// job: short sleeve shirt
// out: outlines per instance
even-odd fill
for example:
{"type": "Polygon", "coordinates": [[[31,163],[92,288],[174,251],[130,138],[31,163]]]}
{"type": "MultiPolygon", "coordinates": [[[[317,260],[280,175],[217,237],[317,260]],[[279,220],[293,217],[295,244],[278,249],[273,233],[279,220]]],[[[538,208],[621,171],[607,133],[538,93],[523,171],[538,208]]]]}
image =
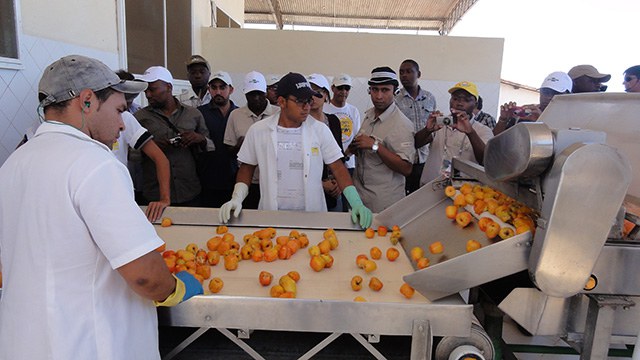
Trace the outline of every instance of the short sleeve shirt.
{"type": "MultiPolygon", "coordinates": [[[[436,108],[436,100],[433,94],[420,88],[419,89],[418,96],[414,99],[403,87],[394,99],[398,107],[402,112],[413,124],[413,129],[414,133],[422,130],[425,126],[430,113],[436,108]]],[[[424,163],[428,155],[428,145],[425,145],[418,149],[417,149],[415,157],[413,160],[413,164],[424,163]]]]}
{"type": "MultiPolygon", "coordinates": [[[[356,153],[357,159],[353,179],[354,184],[364,204],[375,213],[380,212],[405,196],[405,178],[401,173],[393,171],[382,160],[378,154],[370,150],[362,150],[356,153]]],[[[411,164],[415,154],[413,125],[393,102],[379,117],[375,117],[374,108],[367,110],[359,133],[376,138],[388,149],[411,164]]]]}
{"type": "MultiPolygon", "coordinates": [[[[450,160],[453,156],[476,163],[475,155],[472,147],[467,135],[450,127],[446,126],[433,134],[434,138],[430,145],[429,157],[425,163],[422,176],[420,180],[421,186],[441,176],[443,168],[443,162],[445,159],[450,160]]],[[[472,119],[472,127],[485,144],[493,135],[492,130],[484,125],[472,119]]]]}
{"type": "Polygon", "coordinates": [[[152,301],[141,297],[130,288],[116,269],[152,251],[163,243],[133,199],[133,187],[126,167],[115,158],[109,148],[69,126],[47,122],[40,126],[34,138],[15,151],[0,169],[0,185],[2,189],[16,189],[0,193],[0,216],[3,220],[0,230],[0,253],[5,286],[0,303],[0,359],[159,359],[156,311],[152,301]]]}
{"type": "MultiPolygon", "coordinates": [[[[174,97],[174,101],[179,105],[175,112],[168,117],[160,111],[148,106],[140,110],[134,115],[143,126],[157,139],[167,140],[179,134],[166,122],[171,122],[180,132],[187,131],[194,131],[204,136],[213,149],[213,144],[209,138],[209,133],[202,114],[194,107],[182,105],[174,97]]],[[[172,146],[160,147],[170,162],[171,174],[170,188],[171,192],[171,203],[177,204],[192,200],[200,194],[201,186],[196,170],[196,165],[192,148],[187,148],[172,146]]],[[[148,200],[159,199],[159,186],[156,173],[155,165],[149,157],[143,155],[143,194],[148,200]]]]}

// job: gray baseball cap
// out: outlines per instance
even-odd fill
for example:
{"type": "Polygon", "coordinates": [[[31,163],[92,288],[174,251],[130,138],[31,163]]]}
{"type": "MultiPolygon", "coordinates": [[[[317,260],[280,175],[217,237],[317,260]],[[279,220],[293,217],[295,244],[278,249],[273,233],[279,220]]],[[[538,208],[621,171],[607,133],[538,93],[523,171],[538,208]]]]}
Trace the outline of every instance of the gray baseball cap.
{"type": "Polygon", "coordinates": [[[101,61],[91,58],[79,55],[69,55],[58,60],[46,67],[39,83],[38,90],[39,96],[45,98],[39,103],[42,107],[72,99],[80,95],[80,92],[85,89],[89,89],[93,91],[98,91],[110,87],[115,90],[127,94],[135,94],[144,91],[148,86],[146,82],[120,80],[116,73],[101,61]]]}

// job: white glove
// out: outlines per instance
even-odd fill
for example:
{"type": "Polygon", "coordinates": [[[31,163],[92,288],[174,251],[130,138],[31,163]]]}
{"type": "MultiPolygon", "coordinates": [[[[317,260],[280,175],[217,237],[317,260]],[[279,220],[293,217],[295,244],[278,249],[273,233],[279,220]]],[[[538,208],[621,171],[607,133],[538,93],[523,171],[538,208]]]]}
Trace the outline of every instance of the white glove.
{"type": "Polygon", "coordinates": [[[231,200],[222,205],[219,211],[219,219],[220,223],[227,223],[231,216],[231,210],[234,210],[234,217],[238,217],[242,209],[242,204],[243,200],[247,197],[249,190],[248,186],[244,182],[239,182],[235,184],[234,189],[231,200]]]}

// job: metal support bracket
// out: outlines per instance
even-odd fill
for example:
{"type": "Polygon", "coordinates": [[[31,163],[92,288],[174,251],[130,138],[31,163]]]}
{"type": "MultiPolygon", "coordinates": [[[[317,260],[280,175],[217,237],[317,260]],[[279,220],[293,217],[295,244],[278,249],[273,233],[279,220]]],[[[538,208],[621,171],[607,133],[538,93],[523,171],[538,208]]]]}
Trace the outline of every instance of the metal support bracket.
{"type": "Polygon", "coordinates": [[[411,348],[410,360],[430,360],[432,352],[433,340],[430,324],[428,320],[414,320],[413,325],[411,348]]]}
{"type": "Polygon", "coordinates": [[[584,340],[580,357],[581,360],[594,359],[606,359],[608,352],[616,307],[620,306],[624,308],[635,306],[635,302],[624,296],[596,295],[588,295],[589,301],[584,336],[584,340]]]}

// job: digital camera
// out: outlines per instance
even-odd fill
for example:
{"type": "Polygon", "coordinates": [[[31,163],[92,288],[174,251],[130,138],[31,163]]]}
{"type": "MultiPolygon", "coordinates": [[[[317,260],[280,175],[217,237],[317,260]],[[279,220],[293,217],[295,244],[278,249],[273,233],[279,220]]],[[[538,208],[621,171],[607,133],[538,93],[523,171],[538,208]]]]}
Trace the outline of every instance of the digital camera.
{"type": "Polygon", "coordinates": [[[530,109],[522,107],[514,107],[513,110],[513,114],[516,116],[522,117],[526,117],[532,114],[532,112],[530,109]]]}
{"type": "Polygon", "coordinates": [[[181,136],[179,135],[172,138],[169,138],[168,140],[171,145],[177,146],[181,141],[181,136]]]}
{"type": "Polygon", "coordinates": [[[438,115],[436,118],[436,124],[445,126],[446,125],[451,125],[455,123],[455,117],[452,115],[438,115]]]}

